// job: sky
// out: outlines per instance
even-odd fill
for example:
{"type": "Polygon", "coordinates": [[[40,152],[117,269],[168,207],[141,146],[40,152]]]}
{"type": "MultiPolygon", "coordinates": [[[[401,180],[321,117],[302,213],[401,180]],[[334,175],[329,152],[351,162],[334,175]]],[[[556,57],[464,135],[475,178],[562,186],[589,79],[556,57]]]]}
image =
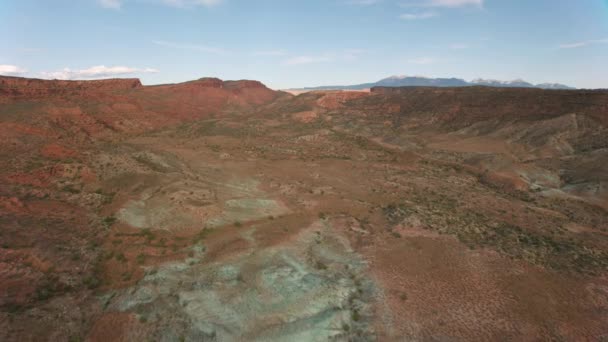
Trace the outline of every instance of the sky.
{"type": "Polygon", "coordinates": [[[115,77],[139,77],[144,84],[174,83],[206,77],[260,80],[273,89],[326,85],[342,85],[372,82],[391,75],[462,78],[468,80],[479,78],[505,80],[523,79],[533,83],[561,83],[581,88],[608,88],[608,0],[180,0],[0,0],[0,74],[5,75],[55,79],[91,79],[115,77]]]}

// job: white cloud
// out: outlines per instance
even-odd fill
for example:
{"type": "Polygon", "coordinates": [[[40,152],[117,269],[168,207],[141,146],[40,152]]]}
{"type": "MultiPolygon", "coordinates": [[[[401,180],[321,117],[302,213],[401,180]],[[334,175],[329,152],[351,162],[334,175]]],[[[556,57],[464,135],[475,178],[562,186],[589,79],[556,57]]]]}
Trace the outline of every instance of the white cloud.
{"type": "Polygon", "coordinates": [[[576,42],[572,43],[563,44],[559,45],[560,50],[561,49],[569,49],[583,47],[591,45],[600,44],[608,44],[608,38],[604,39],[590,40],[576,42]]]}
{"type": "Polygon", "coordinates": [[[399,17],[404,20],[417,20],[433,18],[439,15],[437,13],[428,11],[428,12],[408,13],[401,14],[399,17]]]}
{"type": "Polygon", "coordinates": [[[23,74],[27,72],[27,70],[17,66],[13,65],[0,65],[0,75],[19,75],[23,74]]]}
{"type": "Polygon", "coordinates": [[[401,4],[401,7],[432,7],[455,8],[459,7],[472,6],[483,7],[484,0],[417,0],[413,1],[408,1],[401,4]]]}
{"type": "Polygon", "coordinates": [[[98,0],[98,2],[102,7],[110,9],[120,9],[122,6],[122,0],[98,0]]]}
{"type": "Polygon", "coordinates": [[[276,50],[264,50],[256,51],[251,54],[254,56],[283,56],[287,55],[287,52],[284,50],[278,49],[276,50]]]}
{"type": "Polygon", "coordinates": [[[220,4],[224,1],[222,0],[161,0],[164,4],[175,7],[187,7],[200,5],[201,6],[210,7],[215,6],[220,4]]]}
{"type": "Polygon", "coordinates": [[[347,4],[351,5],[368,6],[377,4],[383,1],[381,0],[350,0],[346,2],[347,4]]]}
{"type": "Polygon", "coordinates": [[[410,0],[400,4],[400,7],[414,10],[407,13],[401,14],[400,18],[404,20],[415,20],[428,19],[439,16],[440,10],[470,6],[476,6],[482,9],[484,0],[410,0]]]}
{"type": "Polygon", "coordinates": [[[177,49],[190,50],[210,53],[219,54],[225,54],[228,52],[221,48],[208,46],[204,45],[185,43],[179,43],[164,41],[156,40],[152,42],[157,45],[177,49]]]}
{"type": "MultiPolygon", "coordinates": [[[[187,7],[200,6],[210,7],[215,6],[221,4],[224,0],[151,0],[151,2],[155,2],[174,7],[183,8],[187,7]]],[[[102,7],[110,9],[121,9],[123,4],[126,0],[96,0],[102,7]]]]}
{"type": "Polygon", "coordinates": [[[430,6],[437,7],[448,7],[455,8],[453,7],[473,6],[483,7],[484,0],[430,0],[429,2],[430,6]]]}
{"type": "Polygon", "coordinates": [[[436,63],[436,59],[429,57],[421,57],[419,58],[411,59],[407,61],[408,63],[412,64],[425,65],[432,64],[436,63]]]}
{"type": "Polygon", "coordinates": [[[282,65],[298,65],[311,64],[329,62],[333,60],[333,57],[329,56],[295,56],[284,61],[282,65]]]}
{"type": "Polygon", "coordinates": [[[42,72],[40,74],[43,78],[60,79],[64,80],[83,79],[104,78],[128,75],[146,73],[158,73],[158,70],[151,68],[136,68],[120,66],[107,67],[103,65],[98,66],[94,66],[88,69],[74,70],[67,68],[58,71],[42,72]]]}

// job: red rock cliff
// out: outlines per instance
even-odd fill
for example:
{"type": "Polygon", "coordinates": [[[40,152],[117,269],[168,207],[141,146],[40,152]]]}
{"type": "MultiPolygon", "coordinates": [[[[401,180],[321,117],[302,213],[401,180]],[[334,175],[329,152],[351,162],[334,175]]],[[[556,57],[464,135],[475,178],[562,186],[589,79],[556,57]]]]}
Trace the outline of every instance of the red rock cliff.
{"type": "Polygon", "coordinates": [[[23,97],[34,98],[42,98],[51,96],[77,94],[84,93],[93,93],[120,91],[143,87],[139,79],[112,79],[83,81],[49,80],[35,79],[15,77],[0,76],[0,97],[19,98],[23,97]]]}

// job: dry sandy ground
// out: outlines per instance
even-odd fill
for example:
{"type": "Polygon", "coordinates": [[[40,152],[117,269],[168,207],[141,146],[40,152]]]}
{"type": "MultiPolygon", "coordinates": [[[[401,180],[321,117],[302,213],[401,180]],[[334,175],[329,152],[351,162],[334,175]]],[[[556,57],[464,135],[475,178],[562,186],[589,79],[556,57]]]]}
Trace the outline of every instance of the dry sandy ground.
{"type": "MultiPolygon", "coordinates": [[[[127,257],[127,266],[112,260],[106,277],[117,281],[107,287],[104,317],[129,314],[135,323],[125,326],[126,341],[149,335],[159,339],[278,340],[444,340],[536,340],[552,336],[559,339],[600,339],[607,325],[608,283],[602,275],[581,275],[570,267],[571,260],[555,261],[545,245],[516,247],[498,237],[481,241],[483,225],[512,224],[553,235],[562,234],[569,219],[549,208],[544,198],[532,203],[480,184],[473,174],[449,168],[422,155],[396,151],[374,144],[354,146],[348,137],[322,130],[302,131],[285,129],[273,137],[258,136],[248,141],[230,137],[172,138],[152,137],[128,141],[140,150],[171,158],[181,165],[179,172],[166,174],[130,195],[118,210],[120,222],[113,227],[113,238],[148,228],[157,235],[150,242],[139,237],[106,247],[127,257]],[[474,231],[453,236],[449,229],[463,225],[473,226],[474,231]],[[139,255],[146,255],[140,267],[129,263],[139,255]],[[166,237],[167,247],[154,244],[161,237],[166,237]],[[330,141],[333,150],[316,149],[330,141]],[[124,272],[133,272],[133,279],[123,280],[124,272]],[[209,232],[194,244],[201,232],[209,232]]],[[[103,329],[96,324],[89,338],[104,340],[103,329]]]]}

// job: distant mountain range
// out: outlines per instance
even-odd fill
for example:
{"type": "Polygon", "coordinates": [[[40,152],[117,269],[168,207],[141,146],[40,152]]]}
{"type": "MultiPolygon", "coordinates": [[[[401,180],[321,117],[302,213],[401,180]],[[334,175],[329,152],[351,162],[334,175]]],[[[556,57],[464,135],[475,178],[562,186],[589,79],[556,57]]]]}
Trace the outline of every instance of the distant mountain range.
{"type": "Polygon", "coordinates": [[[520,79],[511,81],[505,81],[485,79],[476,79],[469,82],[458,78],[430,78],[419,76],[402,76],[392,76],[373,83],[366,83],[354,85],[341,85],[329,86],[309,87],[289,90],[305,91],[318,90],[361,90],[379,86],[392,87],[415,86],[442,87],[457,87],[478,86],[501,87],[533,88],[552,89],[577,89],[562,84],[554,83],[533,84],[520,79]]]}

